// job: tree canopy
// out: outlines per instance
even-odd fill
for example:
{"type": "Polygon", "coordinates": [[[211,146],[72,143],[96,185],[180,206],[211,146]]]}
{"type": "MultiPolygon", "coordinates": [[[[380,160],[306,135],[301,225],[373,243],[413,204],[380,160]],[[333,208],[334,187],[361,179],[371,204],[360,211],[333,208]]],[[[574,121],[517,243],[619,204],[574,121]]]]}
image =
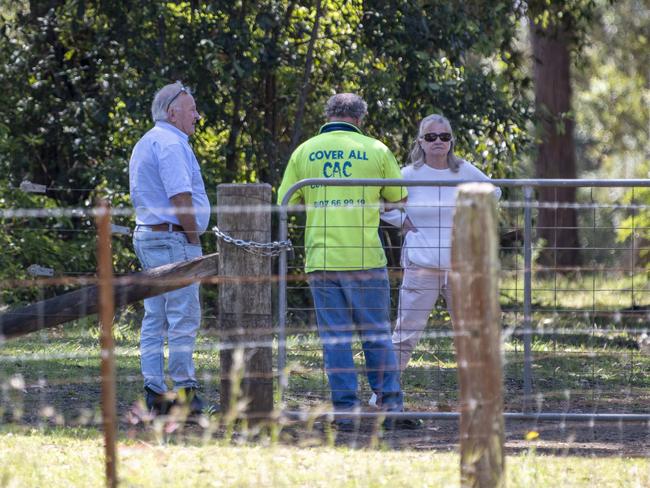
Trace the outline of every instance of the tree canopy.
{"type": "MultiPolygon", "coordinates": [[[[13,185],[24,178],[56,188],[93,189],[108,181],[114,189],[127,189],[127,162],[132,145],[150,124],[149,107],[155,89],[178,78],[193,88],[205,119],[194,143],[211,187],[222,181],[266,181],[276,185],[292,148],[317,130],[322,121],[322,106],[327,96],[339,90],[359,91],[369,102],[368,132],[383,139],[403,159],[419,118],[432,111],[444,112],[453,122],[462,142],[460,148],[497,175],[509,174],[511,163],[526,140],[522,128],[529,110],[522,92],[522,78],[516,76],[519,59],[512,46],[520,12],[505,2],[495,8],[484,8],[484,2],[432,2],[425,8],[412,1],[391,2],[318,0],[300,3],[284,0],[217,2],[181,2],[78,0],[33,0],[28,3],[11,1],[0,36],[0,84],[6,100],[0,109],[0,165],[13,185]]],[[[58,195],[69,204],[79,203],[85,195],[80,192],[58,195]]]]}
{"type": "MultiPolygon", "coordinates": [[[[111,196],[114,206],[128,206],[128,158],[134,144],[151,125],[150,103],[157,88],[179,79],[192,88],[204,118],[192,142],[212,198],[217,184],[224,182],[269,182],[276,188],[293,147],[315,133],[323,122],[323,104],[336,91],[358,91],[370,104],[365,130],[386,143],[404,162],[421,117],[436,111],[450,118],[458,138],[457,151],[495,177],[515,176],[518,164],[530,155],[530,122],[534,120],[530,74],[519,38],[524,20],[532,14],[542,22],[556,21],[560,13],[572,8],[577,52],[586,47],[587,69],[579,72],[578,80],[615,73],[625,84],[612,86],[609,94],[619,94],[615,113],[606,113],[598,94],[610,85],[598,83],[579,95],[579,152],[589,163],[613,161],[607,139],[625,140],[630,131],[641,141],[647,117],[626,112],[625,97],[639,97],[637,89],[648,80],[620,64],[598,63],[595,47],[613,58],[627,59],[630,67],[647,54],[647,23],[642,23],[645,0],[624,0],[625,7],[606,9],[608,0],[575,0],[558,9],[555,2],[420,1],[334,0],[235,0],[231,2],[127,0],[4,0],[0,18],[0,84],[4,99],[0,107],[0,206],[89,206],[97,193],[111,196]],[[47,186],[46,196],[21,195],[15,189],[24,178],[47,186]],[[619,132],[608,133],[605,128],[616,121],[619,132]],[[592,19],[606,19],[592,32],[592,19]],[[627,7],[640,13],[634,18],[624,12],[627,7]],[[626,27],[617,34],[610,30],[625,23],[626,27]],[[632,42],[636,51],[625,51],[632,42]]],[[[72,218],[51,224],[51,245],[71,251],[38,254],[42,263],[81,273],[93,270],[92,221],[72,218]]],[[[22,219],[5,222],[10,231],[2,265],[18,277],[24,274],[15,259],[33,239],[25,234],[38,223],[22,219]]],[[[126,241],[116,254],[118,269],[129,270],[134,260],[126,241]]]]}

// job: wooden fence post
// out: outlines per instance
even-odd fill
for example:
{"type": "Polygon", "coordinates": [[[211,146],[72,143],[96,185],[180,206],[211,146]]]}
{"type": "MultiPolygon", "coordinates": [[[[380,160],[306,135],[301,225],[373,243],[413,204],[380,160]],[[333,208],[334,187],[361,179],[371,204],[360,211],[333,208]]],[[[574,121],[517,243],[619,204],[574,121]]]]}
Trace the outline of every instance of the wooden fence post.
{"type": "Polygon", "coordinates": [[[454,339],[456,349],[460,390],[460,403],[461,487],[505,487],[504,429],[502,387],[503,381],[500,332],[501,328],[498,295],[499,266],[498,251],[496,201],[493,195],[494,187],[486,183],[462,184],[458,190],[454,220],[452,248],[452,271],[451,275],[454,339]]]}
{"type": "Polygon", "coordinates": [[[101,330],[100,340],[101,350],[101,405],[105,446],[105,459],[106,481],[107,487],[112,488],[117,486],[117,475],[116,440],[117,430],[115,365],[113,331],[114,304],[111,235],[111,217],[109,205],[105,200],[98,200],[96,221],[98,234],[97,245],[97,260],[99,303],[99,318],[101,330]]]}
{"type": "MultiPolygon", "coordinates": [[[[272,331],[272,307],[271,258],[247,252],[240,247],[219,241],[219,268],[220,282],[218,304],[218,315],[224,348],[220,354],[221,374],[221,404],[223,412],[228,412],[243,398],[247,404],[243,412],[235,412],[254,421],[269,417],[273,410],[272,331]],[[236,364],[236,350],[243,351],[243,364],[236,364]]],[[[271,186],[267,184],[222,184],[217,187],[218,208],[217,213],[217,224],[220,230],[236,239],[250,240],[258,242],[269,242],[271,238],[271,205],[272,197],[271,186]]]]}

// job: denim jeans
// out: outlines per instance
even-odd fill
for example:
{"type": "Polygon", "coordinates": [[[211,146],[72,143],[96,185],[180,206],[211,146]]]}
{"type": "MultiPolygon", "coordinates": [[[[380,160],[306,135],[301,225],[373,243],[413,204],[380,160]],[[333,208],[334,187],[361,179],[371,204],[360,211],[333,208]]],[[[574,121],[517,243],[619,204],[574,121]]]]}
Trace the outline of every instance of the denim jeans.
{"type": "Polygon", "coordinates": [[[403,407],[399,367],[391,340],[389,313],[390,295],[386,268],[355,271],[318,271],[309,273],[309,282],[315,306],[319,333],[323,346],[325,368],[330,384],[332,401],[336,411],[352,410],[360,404],[357,394],[357,378],[351,345],[355,329],[360,335],[366,362],[367,377],[372,390],[376,393],[383,408],[389,411],[401,411],[403,407]]]}
{"type": "MultiPolygon", "coordinates": [[[[141,329],[140,349],[141,355],[141,367],[144,378],[144,386],[158,393],[167,391],[164,374],[164,341],[167,336],[169,355],[168,371],[175,389],[198,386],[192,357],[201,315],[199,297],[199,284],[197,283],[144,300],[145,312],[141,329]]],[[[136,229],[133,240],[136,253],[144,269],[149,269],[167,264],[185,261],[202,256],[201,246],[189,244],[184,234],[180,232],[167,232],[147,231],[136,229]]]]}

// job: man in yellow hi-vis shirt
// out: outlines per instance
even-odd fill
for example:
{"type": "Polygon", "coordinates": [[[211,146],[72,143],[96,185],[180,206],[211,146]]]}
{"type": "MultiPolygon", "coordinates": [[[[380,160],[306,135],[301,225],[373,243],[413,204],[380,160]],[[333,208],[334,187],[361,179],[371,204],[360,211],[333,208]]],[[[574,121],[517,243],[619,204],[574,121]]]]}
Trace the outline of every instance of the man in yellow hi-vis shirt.
{"type": "MultiPolygon", "coordinates": [[[[403,411],[403,404],[398,365],[391,340],[389,312],[390,301],[386,259],[379,237],[379,206],[381,201],[398,202],[405,200],[406,190],[396,186],[376,187],[366,186],[340,187],[314,184],[300,189],[290,197],[289,204],[304,203],[308,209],[305,236],[306,258],[305,270],[308,275],[316,312],[319,333],[323,346],[325,367],[330,384],[332,401],[337,414],[358,410],[360,403],[357,394],[357,378],[351,346],[354,330],[360,333],[366,362],[368,381],[378,399],[377,405],[389,412],[403,411]]],[[[388,178],[401,179],[400,170],[393,154],[383,143],[363,134],[359,127],[367,111],[367,105],[359,95],[345,93],[331,96],[324,111],[329,122],[322,126],[318,134],[300,145],[291,156],[278,192],[279,203],[293,184],[305,178],[388,178]]],[[[388,428],[414,428],[417,423],[407,419],[389,419],[383,424],[388,428]]],[[[353,419],[339,416],[336,424],[341,429],[348,430],[354,427],[353,419]]]]}

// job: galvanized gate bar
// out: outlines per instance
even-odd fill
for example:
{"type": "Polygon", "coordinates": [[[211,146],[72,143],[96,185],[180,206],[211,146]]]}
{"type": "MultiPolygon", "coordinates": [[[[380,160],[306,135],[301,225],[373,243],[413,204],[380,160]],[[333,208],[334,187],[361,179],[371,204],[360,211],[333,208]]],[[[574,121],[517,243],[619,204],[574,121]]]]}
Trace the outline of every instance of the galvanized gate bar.
{"type": "MultiPolygon", "coordinates": [[[[341,186],[401,186],[405,187],[416,186],[455,186],[465,183],[485,183],[487,180],[451,180],[439,181],[433,180],[421,181],[394,179],[344,179],[313,178],[302,180],[290,187],[281,203],[282,207],[288,205],[289,199],[298,189],[310,185],[341,186]]],[[[650,179],[609,179],[605,180],[589,179],[492,179],[488,181],[496,186],[515,187],[552,187],[557,186],[580,187],[650,187],[650,179]]]]}
{"type": "MultiPolygon", "coordinates": [[[[278,371],[280,404],[283,405],[284,401],[284,393],[285,389],[288,385],[288,378],[286,370],[286,326],[287,304],[287,252],[285,251],[279,254],[278,299],[278,360],[277,365],[278,371]]],[[[282,204],[279,209],[279,241],[286,241],[288,237],[288,228],[287,205],[284,200],[289,200],[285,197],[282,204]]],[[[290,195],[296,190],[290,189],[287,195],[290,195]]]]}
{"type": "MultiPolygon", "coordinates": [[[[282,412],[282,416],[290,420],[303,421],[318,419],[334,419],[338,416],[346,418],[366,418],[371,419],[380,416],[387,418],[434,420],[460,420],[460,412],[423,412],[419,411],[399,412],[338,412],[332,411],[320,412],[315,416],[303,411],[289,410],[282,412]]],[[[650,428],[650,414],[619,414],[597,413],[536,413],[504,412],[503,416],[507,420],[546,421],[570,421],[607,422],[646,422],[650,428]]]]}
{"type": "Polygon", "coordinates": [[[531,205],[533,194],[533,188],[530,186],[524,186],[524,199],[525,203],[524,210],[524,298],[523,308],[524,312],[524,330],[523,334],[524,356],[523,376],[524,394],[522,408],[524,413],[529,412],[529,405],[532,394],[532,346],[531,342],[532,302],[532,271],[532,210],[531,205]]]}

